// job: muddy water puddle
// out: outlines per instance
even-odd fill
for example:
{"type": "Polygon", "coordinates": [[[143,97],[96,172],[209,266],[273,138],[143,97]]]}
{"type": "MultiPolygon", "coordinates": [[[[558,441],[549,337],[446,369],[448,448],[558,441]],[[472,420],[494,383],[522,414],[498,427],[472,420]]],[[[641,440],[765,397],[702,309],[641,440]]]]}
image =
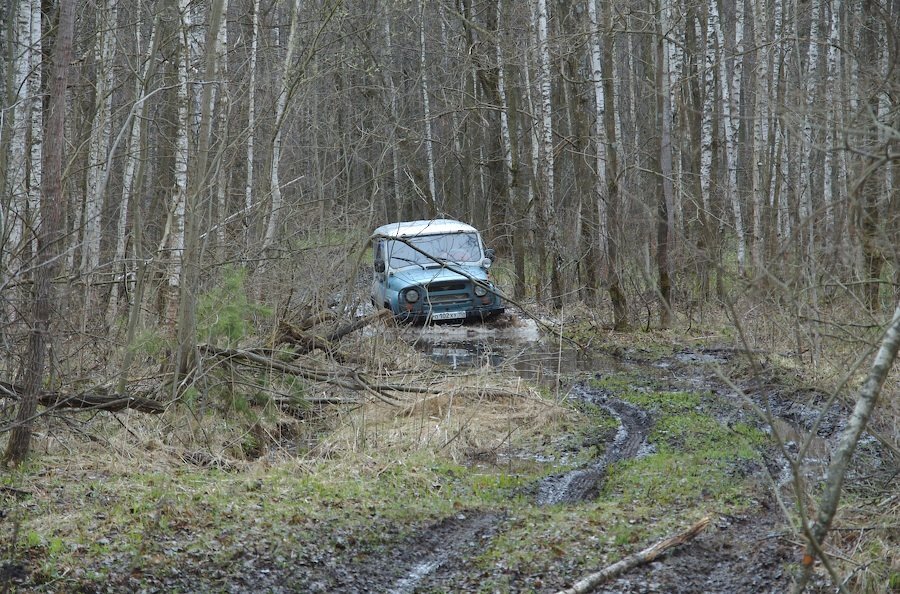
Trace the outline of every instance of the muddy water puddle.
{"type": "Polygon", "coordinates": [[[453,369],[492,368],[526,379],[540,382],[563,375],[594,370],[599,367],[610,368],[616,364],[612,359],[600,360],[598,356],[586,353],[565,342],[543,337],[534,322],[526,320],[511,326],[496,328],[486,325],[443,325],[420,328],[406,334],[403,339],[436,364],[453,369]]]}

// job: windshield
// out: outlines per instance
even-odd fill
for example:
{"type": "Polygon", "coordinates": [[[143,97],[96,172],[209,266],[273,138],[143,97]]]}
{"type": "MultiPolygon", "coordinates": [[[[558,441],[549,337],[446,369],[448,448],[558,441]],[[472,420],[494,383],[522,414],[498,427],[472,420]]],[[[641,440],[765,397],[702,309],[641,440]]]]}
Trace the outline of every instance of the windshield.
{"type": "Polygon", "coordinates": [[[424,268],[440,265],[445,260],[452,263],[479,263],[482,257],[479,236],[475,233],[453,233],[451,234],[435,234],[409,237],[404,239],[421,252],[401,241],[393,240],[388,242],[387,250],[390,257],[390,266],[395,269],[413,265],[418,265],[424,268]],[[430,258],[424,254],[434,255],[437,260],[430,258]]]}

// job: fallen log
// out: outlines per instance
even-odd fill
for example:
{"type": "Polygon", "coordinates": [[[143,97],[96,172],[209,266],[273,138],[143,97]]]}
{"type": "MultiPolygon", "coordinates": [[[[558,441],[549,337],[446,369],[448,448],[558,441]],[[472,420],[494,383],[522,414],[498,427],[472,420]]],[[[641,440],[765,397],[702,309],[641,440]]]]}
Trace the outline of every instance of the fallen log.
{"type": "Polygon", "coordinates": [[[389,393],[436,393],[436,390],[417,386],[383,385],[370,380],[362,374],[349,369],[324,370],[300,366],[289,362],[281,361],[271,355],[256,351],[228,348],[222,348],[207,344],[202,344],[197,347],[203,355],[233,362],[237,362],[263,369],[272,370],[306,379],[312,381],[325,383],[353,391],[363,391],[384,402],[393,406],[405,404],[389,393]]]}
{"type": "Polygon", "coordinates": [[[276,342],[280,344],[290,344],[298,348],[300,353],[307,353],[317,349],[329,352],[335,352],[335,343],[350,334],[368,325],[377,320],[388,317],[390,312],[382,310],[362,317],[330,331],[323,336],[309,333],[309,317],[295,326],[284,320],[279,323],[276,342]]]}
{"type": "MultiPolygon", "coordinates": [[[[164,403],[147,398],[113,393],[111,394],[98,391],[93,391],[71,394],[53,391],[42,391],[38,396],[38,402],[42,407],[58,409],[62,408],[100,410],[112,412],[118,412],[125,409],[131,409],[150,414],[159,414],[165,411],[164,403]]],[[[0,397],[19,400],[24,392],[24,387],[0,380],[0,397]]]]}
{"type": "Polygon", "coordinates": [[[710,517],[705,517],[685,531],[669,537],[637,553],[624,558],[602,570],[587,576],[577,581],[569,588],[558,592],[557,594],[587,594],[603,583],[616,577],[636,567],[653,561],[668,550],[691,540],[704,530],[710,521],[710,517]]]}

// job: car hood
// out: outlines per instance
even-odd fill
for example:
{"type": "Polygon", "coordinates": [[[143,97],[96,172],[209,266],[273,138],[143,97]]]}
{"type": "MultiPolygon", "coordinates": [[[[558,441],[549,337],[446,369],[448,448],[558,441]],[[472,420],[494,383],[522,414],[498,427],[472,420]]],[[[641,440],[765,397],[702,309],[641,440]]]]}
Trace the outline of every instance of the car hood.
{"type": "Polygon", "coordinates": [[[458,265],[454,264],[450,267],[460,272],[455,272],[446,267],[423,269],[416,267],[405,268],[391,273],[389,282],[407,285],[424,285],[438,281],[465,281],[471,279],[488,280],[487,271],[480,266],[468,265],[458,265]]]}

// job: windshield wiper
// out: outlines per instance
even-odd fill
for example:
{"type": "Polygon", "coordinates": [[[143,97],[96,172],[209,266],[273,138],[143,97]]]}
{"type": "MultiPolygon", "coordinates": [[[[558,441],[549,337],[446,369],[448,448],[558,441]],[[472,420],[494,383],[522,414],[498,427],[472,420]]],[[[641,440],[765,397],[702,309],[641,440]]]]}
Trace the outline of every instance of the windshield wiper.
{"type": "Polygon", "coordinates": [[[392,256],[391,261],[397,260],[411,263],[412,264],[417,265],[424,269],[427,267],[423,264],[414,260],[402,257],[392,256]]]}

